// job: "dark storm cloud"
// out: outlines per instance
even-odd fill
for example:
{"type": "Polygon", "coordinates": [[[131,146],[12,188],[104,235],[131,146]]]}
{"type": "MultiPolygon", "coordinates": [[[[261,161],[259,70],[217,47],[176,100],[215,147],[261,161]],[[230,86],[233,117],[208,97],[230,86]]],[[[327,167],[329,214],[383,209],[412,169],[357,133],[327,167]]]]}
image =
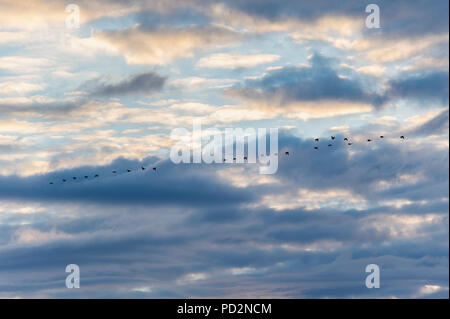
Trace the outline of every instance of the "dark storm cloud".
{"type": "Polygon", "coordinates": [[[101,79],[91,80],[80,86],[80,90],[88,91],[93,96],[105,96],[105,97],[126,95],[131,94],[148,94],[160,91],[163,89],[167,78],[159,75],[153,72],[145,72],[147,73],[136,74],[116,83],[112,83],[101,79]]]}

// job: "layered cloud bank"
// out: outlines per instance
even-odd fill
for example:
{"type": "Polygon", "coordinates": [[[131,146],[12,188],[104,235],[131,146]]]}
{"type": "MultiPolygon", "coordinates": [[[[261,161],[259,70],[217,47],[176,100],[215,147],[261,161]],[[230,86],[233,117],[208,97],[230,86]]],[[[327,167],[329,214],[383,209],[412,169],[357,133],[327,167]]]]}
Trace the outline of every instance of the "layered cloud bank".
{"type": "Polygon", "coordinates": [[[388,298],[448,298],[448,139],[449,135],[448,1],[380,1],[381,29],[367,29],[365,5],[358,1],[175,1],[80,1],[80,29],[66,29],[66,2],[33,0],[26,3],[5,0],[0,3],[0,230],[0,297],[240,297],[339,298],[381,297],[388,298]],[[191,128],[194,120],[201,120],[206,131],[228,127],[279,128],[279,169],[276,175],[260,176],[257,164],[173,164],[169,159],[172,128],[191,128]],[[65,289],[65,265],[75,263],[81,267],[81,289],[65,289]],[[381,289],[367,289],[364,285],[366,264],[381,266],[381,289]],[[157,167],[157,171],[139,169],[157,167]]]}

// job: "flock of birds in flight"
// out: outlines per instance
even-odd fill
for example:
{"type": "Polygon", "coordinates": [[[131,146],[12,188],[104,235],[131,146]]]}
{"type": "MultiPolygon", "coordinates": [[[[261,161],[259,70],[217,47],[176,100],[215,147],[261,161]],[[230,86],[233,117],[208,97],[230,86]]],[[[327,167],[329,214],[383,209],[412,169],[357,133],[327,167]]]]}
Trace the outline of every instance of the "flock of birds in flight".
{"type": "MultiPolygon", "coordinates": [[[[346,137],[342,140],[346,141],[348,146],[351,146],[353,143],[349,141],[350,140],[346,137]]],[[[69,181],[69,179],[67,178],[63,178],[60,182],[65,183],[69,181]]],[[[98,173],[93,175],[94,180],[95,179],[101,177],[98,173]]],[[[90,176],[88,175],[84,175],[84,180],[88,180],[90,176]]],[[[140,168],[141,172],[142,171],[146,170],[146,167],[142,166],[140,168]]],[[[319,138],[315,138],[314,140],[317,144],[320,140],[319,138]]],[[[132,172],[131,168],[126,170],[127,174],[132,172]]],[[[285,155],[289,156],[290,152],[289,151],[285,151],[285,155]]],[[[113,170],[111,174],[117,174],[117,170],[113,170]]],[[[77,180],[77,176],[73,176],[71,180],[77,180]]],[[[405,140],[405,136],[401,135],[400,138],[401,139],[405,140]]],[[[331,140],[335,140],[336,138],[335,136],[331,136],[331,140]]],[[[382,135],[378,137],[381,139],[385,139],[383,135],[382,135]]],[[[332,147],[334,145],[330,143],[329,142],[328,147],[332,147]]],[[[152,170],[155,171],[157,170],[157,167],[153,167],[152,170]]],[[[371,142],[373,140],[371,139],[367,139],[367,142],[371,142]]],[[[314,145],[314,149],[318,149],[319,147],[314,145]]],[[[49,184],[52,185],[55,183],[51,181],[49,184]]],[[[248,160],[246,156],[244,156],[244,160],[248,160]]],[[[232,158],[235,162],[236,158],[236,157],[232,158]]],[[[223,163],[227,160],[223,159],[223,163]]]]}
{"type": "MultiPolygon", "coordinates": [[[[344,141],[347,142],[347,145],[351,146],[353,143],[349,141],[350,140],[346,137],[345,136],[344,141]]],[[[335,136],[331,136],[331,140],[335,140],[336,137],[335,136]]],[[[319,138],[315,138],[315,142],[319,142],[320,139],[319,138]]],[[[384,139],[384,136],[382,135],[379,136],[380,139],[384,139]]],[[[405,139],[404,135],[400,136],[400,139],[405,139]]],[[[367,142],[371,142],[373,140],[371,139],[367,139],[367,142]]],[[[329,147],[333,146],[334,145],[330,143],[328,146],[329,147]]],[[[314,146],[314,149],[318,149],[318,146],[314,146]]],[[[286,152],[286,155],[289,155],[289,152],[286,152]]]]}
{"type": "MultiPolygon", "coordinates": [[[[65,183],[69,181],[71,179],[67,178],[63,178],[60,182],[65,183]]],[[[93,175],[93,178],[96,179],[100,177],[100,173],[99,175],[98,173],[93,175]]],[[[142,166],[138,170],[144,171],[145,169],[146,171],[146,167],[142,166]]],[[[84,175],[84,180],[88,180],[90,176],[88,175],[84,175]]],[[[73,175],[72,180],[76,181],[78,179],[75,175],[74,177],[73,175]]],[[[127,173],[131,173],[132,171],[131,169],[127,169],[126,171],[127,173]]],[[[112,173],[112,174],[116,174],[118,173],[117,170],[113,170],[112,173]]],[[[158,170],[157,169],[155,166],[151,169],[154,171],[158,170]]],[[[55,183],[53,182],[49,182],[50,185],[52,185],[55,183]]],[[[82,179],[81,177],[80,179],[82,179]]]]}

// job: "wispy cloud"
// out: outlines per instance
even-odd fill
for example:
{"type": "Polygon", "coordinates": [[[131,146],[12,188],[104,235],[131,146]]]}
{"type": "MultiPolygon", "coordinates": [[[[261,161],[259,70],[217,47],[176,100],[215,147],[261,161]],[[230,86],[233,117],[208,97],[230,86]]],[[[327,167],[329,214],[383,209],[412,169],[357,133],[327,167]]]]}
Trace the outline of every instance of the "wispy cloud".
{"type": "Polygon", "coordinates": [[[116,83],[102,79],[91,80],[79,87],[80,91],[88,91],[93,96],[115,96],[135,94],[150,94],[161,90],[164,86],[166,82],[166,77],[161,76],[153,72],[146,72],[148,73],[135,74],[124,80],[116,82],[116,83]]]}

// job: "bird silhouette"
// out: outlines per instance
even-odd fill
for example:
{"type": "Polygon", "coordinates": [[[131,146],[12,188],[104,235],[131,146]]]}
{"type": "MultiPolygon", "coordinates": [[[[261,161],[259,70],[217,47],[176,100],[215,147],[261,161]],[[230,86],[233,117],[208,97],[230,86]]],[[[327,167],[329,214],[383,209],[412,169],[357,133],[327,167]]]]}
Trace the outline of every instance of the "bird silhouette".
{"type": "Polygon", "coordinates": [[[145,170],[146,168],[142,166],[141,169],[141,170],[145,170]]]}
{"type": "Polygon", "coordinates": [[[53,182],[48,183],[51,185],[53,185],[53,182]]]}
{"type": "Polygon", "coordinates": [[[78,178],[76,177],[71,177],[74,179],[72,180],[76,180],[78,178]]]}
{"type": "Polygon", "coordinates": [[[286,150],[285,155],[289,156],[291,154],[287,151],[286,150]]]}
{"type": "Polygon", "coordinates": [[[88,179],[88,176],[84,176],[85,179],[88,179]]]}
{"type": "Polygon", "coordinates": [[[333,144],[328,144],[328,147],[331,147],[332,145],[333,144]]]}
{"type": "Polygon", "coordinates": [[[381,134],[380,138],[384,138],[383,134],[382,136],[381,134]]]}
{"type": "Polygon", "coordinates": [[[367,139],[367,142],[371,142],[371,139],[367,139]]]}
{"type": "Polygon", "coordinates": [[[348,143],[348,145],[352,145],[352,143],[348,143]]]}
{"type": "Polygon", "coordinates": [[[347,139],[345,136],[344,141],[348,141],[348,137],[347,139]]]}
{"type": "Polygon", "coordinates": [[[247,157],[244,157],[244,160],[247,160],[247,157]]]}
{"type": "Polygon", "coordinates": [[[319,142],[319,138],[315,138],[315,142],[319,142]]]}
{"type": "Polygon", "coordinates": [[[313,148],[317,150],[319,148],[316,146],[313,148]]]}
{"type": "Polygon", "coordinates": [[[129,169],[127,169],[127,172],[131,172],[131,170],[129,169]]]}
{"type": "Polygon", "coordinates": [[[335,138],[335,136],[331,136],[331,139],[334,140],[335,138]]]}
{"type": "Polygon", "coordinates": [[[403,135],[399,137],[402,139],[406,139],[405,138],[403,135]]]}
{"type": "Polygon", "coordinates": [[[99,175],[97,174],[95,174],[94,177],[95,178],[99,177],[99,175]]]}
{"type": "Polygon", "coordinates": [[[117,173],[114,169],[112,172],[113,174],[117,173]]]}
{"type": "Polygon", "coordinates": [[[155,167],[153,167],[153,171],[156,171],[158,169],[155,167]]]}
{"type": "Polygon", "coordinates": [[[66,179],[62,179],[62,182],[66,182],[66,179]]]}

